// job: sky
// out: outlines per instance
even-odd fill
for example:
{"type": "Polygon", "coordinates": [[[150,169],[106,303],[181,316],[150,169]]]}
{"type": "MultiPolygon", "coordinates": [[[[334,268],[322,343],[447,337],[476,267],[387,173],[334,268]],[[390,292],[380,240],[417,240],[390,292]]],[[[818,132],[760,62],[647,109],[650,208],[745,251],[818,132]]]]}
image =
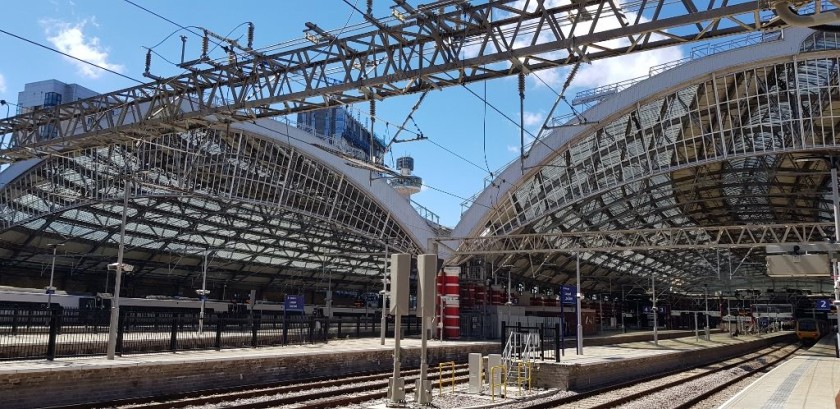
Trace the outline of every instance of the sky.
{"type": "MultiPolygon", "coordinates": [[[[51,47],[132,78],[143,79],[146,47],[161,55],[152,57],[151,72],[163,76],[177,75],[182,71],[164,59],[180,61],[181,45],[180,35],[187,35],[186,59],[198,57],[201,39],[164,19],[170,20],[180,25],[202,27],[245,43],[245,21],[255,24],[255,48],[303,38],[306,21],[325,29],[336,29],[362,22],[363,18],[341,0],[275,1],[240,1],[195,0],[167,1],[119,0],[33,0],[5,2],[1,30],[51,47]]],[[[461,86],[430,92],[407,128],[425,135],[429,140],[395,144],[385,162],[392,166],[397,157],[408,155],[415,157],[415,175],[422,177],[426,186],[413,199],[440,216],[442,225],[455,227],[463,210],[462,202],[482,190],[488,173],[498,174],[502,167],[519,156],[520,126],[503,117],[497,110],[518,121],[519,101],[516,77],[511,77],[468,85],[469,89],[487,99],[489,106],[461,86]]],[[[0,99],[14,103],[26,83],[49,79],[78,84],[95,91],[105,93],[137,85],[135,81],[87,65],[0,32],[0,99]]],[[[678,47],[596,61],[583,66],[566,94],[570,101],[578,91],[645,75],[651,66],[681,58],[686,53],[678,47]]],[[[568,67],[531,73],[526,79],[525,128],[536,134],[556,98],[554,91],[560,89],[568,73],[568,67]]],[[[376,134],[390,140],[419,97],[410,95],[377,102],[376,134]],[[397,125],[382,126],[384,121],[397,125]]],[[[384,17],[390,14],[391,1],[374,0],[374,16],[384,17]]],[[[368,103],[356,105],[363,122],[367,120],[368,103]]],[[[568,106],[561,104],[555,116],[570,113],[568,106]]],[[[367,7],[364,0],[348,0],[360,9],[367,7]]],[[[412,136],[402,133],[400,139],[412,136]]]]}

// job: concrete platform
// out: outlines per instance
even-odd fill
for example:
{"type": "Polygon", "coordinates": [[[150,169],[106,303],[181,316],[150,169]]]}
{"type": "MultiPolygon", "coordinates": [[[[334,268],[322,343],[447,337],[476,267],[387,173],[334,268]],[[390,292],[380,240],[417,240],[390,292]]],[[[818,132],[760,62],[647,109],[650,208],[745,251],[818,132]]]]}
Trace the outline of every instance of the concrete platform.
{"type": "Polygon", "coordinates": [[[615,345],[584,348],[584,355],[576,355],[574,350],[569,350],[559,363],[549,362],[540,362],[537,368],[535,386],[565,390],[583,391],[606,386],[658,373],[680,369],[688,366],[701,365],[727,358],[743,355],[749,351],[778,342],[788,342],[795,339],[795,333],[786,331],[769,334],[731,337],[727,334],[716,333],[711,335],[710,342],[693,336],[672,339],[660,340],[657,347],[652,341],[634,342],[615,345]]]}
{"type": "Polygon", "coordinates": [[[803,355],[797,356],[775,368],[725,403],[719,408],[734,409],[773,408],[840,408],[840,359],[836,358],[834,333],[823,338],[803,355]]]}
{"type": "MultiPolygon", "coordinates": [[[[393,369],[393,339],[386,339],[386,345],[382,346],[378,338],[336,340],[317,344],[273,347],[129,355],[109,361],[103,357],[59,358],[54,361],[39,360],[0,362],[0,393],[3,409],[44,407],[92,403],[131,398],[137,398],[245,385],[254,385],[316,377],[336,377],[357,372],[373,371],[382,372],[393,369]]],[[[429,364],[448,361],[466,361],[470,352],[499,353],[499,342],[452,342],[429,341],[429,364]]],[[[401,342],[402,365],[407,368],[419,366],[420,340],[406,339],[401,342]]]]}
{"type": "MultiPolygon", "coordinates": [[[[3,408],[28,408],[90,403],[244,385],[251,385],[324,376],[339,376],[362,371],[387,371],[392,368],[393,340],[388,338],[382,347],[378,338],[335,340],[320,344],[273,347],[129,355],[110,361],[102,357],[59,358],[54,361],[37,360],[0,362],[0,394],[3,398],[3,408]]],[[[608,375],[608,368],[641,362],[630,358],[672,353],[694,347],[695,339],[692,333],[684,331],[661,331],[663,337],[684,337],[672,340],[661,340],[659,348],[638,339],[651,339],[650,331],[641,333],[614,334],[585,338],[584,356],[574,356],[574,349],[567,349],[559,367],[580,367],[593,364],[608,375]],[[627,341],[636,342],[607,346],[588,346],[593,344],[620,343],[627,341]]],[[[429,360],[431,365],[447,361],[467,362],[468,353],[501,353],[501,342],[429,341],[429,360]]],[[[401,342],[404,368],[419,366],[420,339],[406,339],[401,342]]],[[[748,337],[727,341],[728,336],[714,335],[704,348],[746,342],[748,337]]]]}

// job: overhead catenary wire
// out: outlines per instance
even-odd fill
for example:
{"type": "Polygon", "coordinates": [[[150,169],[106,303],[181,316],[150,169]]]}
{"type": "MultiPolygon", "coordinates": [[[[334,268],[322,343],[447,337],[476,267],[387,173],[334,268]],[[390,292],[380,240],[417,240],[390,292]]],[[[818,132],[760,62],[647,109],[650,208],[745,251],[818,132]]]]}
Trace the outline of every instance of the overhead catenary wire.
{"type": "Polygon", "coordinates": [[[487,95],[487,81],[484,81],[483,85],[485,102],[483,106],[483,114],[482,121],[483,129],[482,127],[483,149],[483,154],[485,166],[487,171],[491,178],[493,177],[493,172],[490,170],[487,156],[487,105],[486,101],[487,95]]]}
{"type": "MultiPolygon", "coordinates": [[[[107,68],[60,51],[26,38],[17,35],[1,29],[0,32],[21,40],[57,53],[67,57],[95,67],[130,80],[143,84],[144,82],[135,78],[128,76],[107,68]]],[[[182,28],[184,27],[177,23],[163,17],[156,13],[154,13],[147,9],[140,7],[144,10],[153,14],[158,17],[163,19],[182,28]]],[[[129,3],[137,5],[129,1],[129,3]]],[[[293,138],[298,140],[298,138],[293,138]]]]}
{"type": "MultiPolygon", "coordinates": [[[[397,140],[397,138],[403,130],[413,133],[422,139],[423,137],[422,133],[416,131],[416,133],[406,129],[405,127],[410,119],[414,123],[415,127],[419,129],[413,119],[413,115],[419,108],[428,93],[428,90],[422,92],[418,100],[411,109],[409,113],[406,117],[402,124],[397,129],[397,131],[386,146],[387,151],[393,143],[406,142],[397,140]]],[[[386,120],[386,125],[390,124],[386,120]]]]}
{"type": "MultiPolygon", "coordinates": [[[[486,152],[486,138],[485,140],[485,167],[483,168],[450,150],[433,141],[431,142],[439,147],[480,169],[485,170],[492,176],[493,174],[489,169],[489,164],[487,163],[486,152]]],[[[125,1],[141,9],[181,28],[185,28],[185,27],[152,11],[140,6],[133,2],[128,0],[125,1]]],[[[513,120],[487,101],[486,98],[482,98],[477,95],[471,90],[468,87],[467,89],[487,105],[489,105],[501,115],[510,121],[516,123],[513,120]]],[[[485,135],[486,133],[486,118],[485,120],[485,135]]],[[[526,130],[529,135],[534,136],[534,135],[526,130]]],[[[343,1],[349,5],[350,3],[346,0],[343,1]]],[[[486,106],[485,107],[485,119],[486,117],[486,106]]],[[[353,7],[356,11],[357,10],[354,5],[353,7]]],[[[486,82],[485,84],[485,93],[486,91],[486,82]]],[[[135,79],[132,80],[142,82],[135,79]]]]}
{"type": "MultiPolygon", "coordinates": [[[[191,30],[189,28],[178,23],[161,15],[130,0],[124,0],[125,2],[130,4],[157,17],[193,34],[199,37],[202,37],[202,35],[191,30]]],[[[195,26],[188,26],[194,28],[200,28],[195,26]]],[[[171,37],[171,33],[167,38],[171,37]]]]}
{"type": "Polygon", "coordinates": [[[475,163],[469,160],[457,153],[439,144],[428,137],[424,138],[434,145],[460,159],[471,165],[484,172],[486,170],[482,166],[475,163]]]}
{"type": "MultiPolygon", "coordinates": [[[[285,133],[281,131],[267,127],[254,121],[250,122],[250,123],[260,128],[276,134],[285,137],[289,140],[293,140],[307,144],[311,144],[311,142],[297,137],[292,136],[287,132],[285,133]]],[[[463,201],[471,201],[471,199],[465,198],[459,195],[429,185],[424,182],[423,186],[428,188],[445,194],[459,199],[463,201]]],[[[460,156],[439,145],[443,149],[448,151],[454,155],[461,157],[460,156]]],[[[474,163],[467,161],[468,162],[482,170],[482,168],[474,163]]],[[[492,207],[480,204],[482,206],[491,209],[492,207]]],[[[437,144],[430,140],[433,144],[437,144]]]]}
{"type": "Polygon", "coordinates": [[[69,54],[27,38],[17,35],[2,29],[0,29],[0,33],[2,33],[26,42],[48,50],[89,65],[102,70],[124,78],[142,84],[145,82],[118,72],[83,59],[69,54]]]}

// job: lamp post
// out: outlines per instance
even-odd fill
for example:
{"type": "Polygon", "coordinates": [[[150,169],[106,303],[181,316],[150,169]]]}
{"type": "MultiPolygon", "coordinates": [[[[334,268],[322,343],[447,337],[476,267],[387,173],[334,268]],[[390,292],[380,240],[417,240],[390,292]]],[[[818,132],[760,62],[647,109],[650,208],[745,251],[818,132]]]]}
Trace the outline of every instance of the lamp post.
{"type": "Polygon", "coordinates": [[[124,270],[129,272],[133,270],[133,266],[123,264],[125,241],[125,232],[127,220],[127,212],[129,193],[130,180],[126,179],[124,187],[123,205],[120,232],[120,238],[118,250],[117,262],[108,265],[108,269],[115,269],[115,282],[114,293],[112,300],[109,329],[107,356],[107,360],[113,360],[115,354],[117,338],[117,329],[119,318],[119,301],[121,281],[121,277],[124,270]]]}
{"type": "Polygon", "coordinates": [[[326,271],[326,265],[327,257],[325,252],[323,256],[322,267],[322,278],[326,273],[328,276],[328,286],[325,299],[326,313],[326,318],[332,318],[332,304],[333,298],[332,300],[331,279],[331,270],[328,274],[326,271]]]}
{"type": "Polygon", "coordinates": [[[654,344],[658,347],[658,311],[656,305],[657,300],[656,296],[655,285],[655,276],[653,272],[651,274],[652,304],[653,320],[653,332],[654,344]]]}
{"type": "Polygon", "coordinates": [[[46,290],[48,297],[47,307],[51,309],[51,299],[52,295],[55,291],[55,287],[53,286],[54,278],[54,274],[55,264],[57,249],[60,246],[66,245],[62,243],[55,243],[53,244],[48,244],[48,246],[53,248],[53,249],[50,278],[49,285],[46,290]]]}
{"type": "Polygon", "coordinates": [[[380,345],[385,345],[386,327],[387,324],[385,310],[386,312],[386,304],[387,296],[388,288],[387,290],[388,278],[388,244],[386,239],[384,247],[384,254],[385,254],[383,266],[383,279],[382,277],[383,288],[381,292],[382,296],[381,322],[380,341],[380,345]]]}
{"type": "Polygon", "coordinates": [[[624,311],[625,313],[625,287],[623,284],[621,287],[622,292],[621,307],[621,319],[622,333],[626,333],[625,316],[624,311]]]}
{"type": "Polygon", "coordinates": [[[512,265],[508,265],[508,272],[507,295],[507,299],[506,304],[508,324],[510,327],[511,323],[512,296],[511,279],[511,273],[512,265]]]}
{"type": "MultiPolygon", "coordinates": [[[[208,255],[211,250],[210,248],[206,248],[204,252],[204,257],[203,270],[202,289],[195,291],[199,294],[201,302],[200,306],[199,325],[199,334],[203,333],[203,326],[205,314],[205,305],[208,293],[210,292],[206,290],[206,282],[208,263],[208,255]]],[[[252,306],[255,301],[256,300],[252,300],[252,306]]]]}
{"type": "Polygon", "coordinates": [[[583,297],[580,275],[580,257],[579,253],[575,253],[576,263],[576,283],[577,287],[576,302],[576,315],[577,327],[576,331],[577,355],[583,355],[583,331],[582,322],[581,301],[583,297]]]}
{"type": "Polygon", "coordinates": [[[705,333],[705,337],[707,341],[710,341],[710,329],[709,318],[708,295],[708,284],[704,284],[704,290],[705,312],[704,311],[705,318],[705,325],[704,329],[705,333]]]}
{"type": "MultiPolygon", "coordinates": [[[[199,333],[203,333],[203,326],[205,315],[205,306],[207,298],[211,291],[206,289],[206,281],[209,262],[208,261],[209,254],[214,251],[223,250],[223,248],[212,248],[208,247],[204,249],[202,276],[202,288],[196,291],[200,298],[201,304],[200,304],[199,327],[199,333]]],[[[257,300],[252,300],[252,309],[257,300]]]]}

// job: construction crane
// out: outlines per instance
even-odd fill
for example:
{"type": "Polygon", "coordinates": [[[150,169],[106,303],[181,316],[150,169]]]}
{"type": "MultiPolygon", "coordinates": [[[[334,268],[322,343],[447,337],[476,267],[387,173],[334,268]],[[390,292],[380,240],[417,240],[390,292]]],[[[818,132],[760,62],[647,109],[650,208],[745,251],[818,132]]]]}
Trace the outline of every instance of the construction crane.
{"type": "Polygon", "coordinates": [[[783,27],[788,24],[823,27],[839,19],[836,10],[824,10],[810,1],[714,1],[686,0],[632,1],[621,4],[614,0],[575,0],[557,7],[544,0],[489,0],[485,1],[445,0],[414,7],[401,0],[394,0],[393,17],[381,20],[365,14],[372,30],[340,38],[320,30],[311,30],[311,45],[267,54],[242,46],[242,54],[222,64],[204,59],[188,63],[188,73],[54,107],[28,112],[0,121],[0,135],[10,135],[6,149],[0,150],[0,163],[8,163],[40,155],[147,138],[163,134],[289,114],[363,101],[387,98],[513,75],[741,33],[783,27]]]}

